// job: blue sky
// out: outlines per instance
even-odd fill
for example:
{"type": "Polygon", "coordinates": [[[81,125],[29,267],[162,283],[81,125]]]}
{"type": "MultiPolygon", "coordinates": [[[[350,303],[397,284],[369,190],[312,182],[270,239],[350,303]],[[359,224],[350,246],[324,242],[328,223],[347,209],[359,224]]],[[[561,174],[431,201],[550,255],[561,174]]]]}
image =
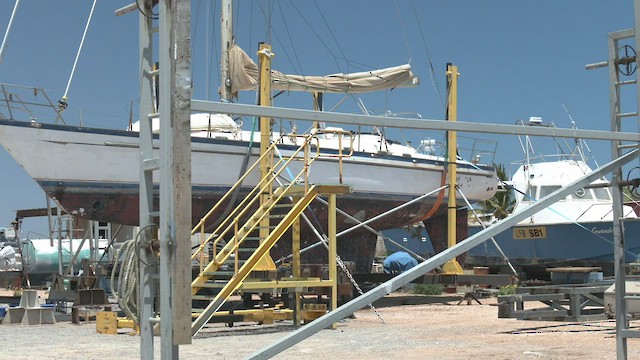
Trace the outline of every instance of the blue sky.
{"type": "MultiPolygon", "coordinates": [[[[444,111],[433,87],[421,31],[427,45],[440,89],[443,93],[445,63],[456,63],[460,70],[458,120],[510,124],[530,116],[540,116],[560,127],[571,127],[563,103],[582,129],[605,130],[609,128],[608,74],[606,69],[586,71],[584,64],[607,60],[607,32],[633,27],[633,1],[482,1],[340,1],[336,0],[256,2],[245,0],[238,3],[236,41],[253,57],[258,41],[270,41],[265,35],[265,13],[271,13],[273,33],[271,40],[276,56],[273,68],[307,75],[358,71],[410,63],[421,80],[420,87],[365,96],[363,100],[370,110],[419,113],[423,118],[442,119],[444,111]]],[[[67,123],[78,124],[81,113],[85,127],[125,128],[128,122],[130,101],[138,99],[138,61],[137,57],[138,17],[136,13],[115,17],[114,10],[132,1],[98,1],[98,3],[69,93],[69,107],[64,114],[67,123]]],[[[0,70],[0,82],[43,87],[55,101],[62,97],[92,1],[69,1],[23,0],[18,11],[0,70]]],[[[44,192],[1,148],[0,165],[2,169],[2,198],[0,202],[0,226],[9,225],[18,210],[45,206],[44,192]]],[[[208,39],[215,42],[207,64],[205,46],[206,0],[193,0],[193,40],[194,98],[206,98],[206,67],[211,66],[210,99],[217,100],[217,51],[219,1],[211,2],[215,16],[208,39]]],[[[516,137],[488,135],[481,137],[498,141],[496,162],[507,164],[523,157],[516,137]]],[[[276,100],[277,106],[311,108],[309,97],[285,93],[276,100]]],[[[609,143],[589,142],[600,164],[610,159],[609,143]]],[[[3,36],[13,5],[13,1],[0,1],[0,29],[3,36]]],[[[392,137],[416,141],[424,137],[442,138],[442,134],[390,132],[392,137]]],[[[252,103],[255,95],[243,92],[240,101],[252,103]]],[[[336,111],[355,112],[352,104],[336,111]]],[[[338,100],[334,97],[327,99],[327,107],[338,100]]],[[[32,230],[43,231],[43,226],[34,224],[32,230]]],[[[628,131],[638,131],[635,122],[628,131]]]]}

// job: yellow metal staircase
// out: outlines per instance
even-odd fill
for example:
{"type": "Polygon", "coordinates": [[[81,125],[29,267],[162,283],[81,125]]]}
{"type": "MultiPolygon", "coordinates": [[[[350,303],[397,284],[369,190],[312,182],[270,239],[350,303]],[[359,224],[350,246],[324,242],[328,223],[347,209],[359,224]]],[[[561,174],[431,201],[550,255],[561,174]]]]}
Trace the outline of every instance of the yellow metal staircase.
{"type": "MultiPolygon", "coordinates": [[[[192,329],[194,332],[200,330],[217,310],[221,307],[224,302],[242,283],[256,266],[268,253],[273,246],[291,226],[304,210],[313,200],[319,193],[340,192],[344,192],[343,187],[339,186],[331,186],[313,185],[309,189],[299,200],[294,203],[288,212],[275,227],[244,264],[240,267],[235,275],[226,284],[193,323],[192,329]]],[[[212,267],[196,278],[192,284],[192,294],[202,288],[212,268],[216,266],[216,259],[209,264],[212,267]]],[[[225,251],[237,251],[238,247],[237,242],[229,242],[222,251],[220,255],[224,255],[225,251]]],[[[254,224],[260,221],[256,218],[263,216],[268,212],[259,210],[246,224],[254,224]]],[[[283,197],[286,192],[280,191],[283,197]]]]}
{"type": "Polygon", "coordinates": [[[197,294],[204,288],[215,288],[220,289],[204,311],[192,314],[196,318],[192,325],[192,333],[196,334],[220,308],[229,296],[240,287],[252,271],[266,264],[273,264],[268,252],[315,198],[320,194],[334,194],[351,192],[350,188],[343,185],[313,185],[308,182],[308,168],[320,155],[320,146],[315,146],[312,157],[310,143],[315,139],[312,135],[300,135],[303,139],[303,143],[297,150],[285,157],[280,157],[277,161],[273,159],[278,141],[274,142],[269,148],[209,212],[192,231],[192,234],[200,233],[202,242],[191,258],[199,263],[199,273],[192,282],[192,298],[202,300],[206,298],[197,294]],[[260,181],[217,227],[210,236],[205,236],[205,229],[207,222],[247,177],[260,164],[264,157],[271,157],[272,166],[268,176],[262,177],[260,181]],[[283,173],[293,161],[302,161],[301,171],[286,185],[276,184],[276,179],[282,178],[283,173]],[[216,282],[223,267],[227,268],[226,273],[232,277],[227,282],[216,282]],[[252,252],[248,259],[240,260],[242,250],[252,252]],[[270,226],[269,219],[279,219],[276,225],[270,226]],[[259,246],[251,246],[249,242],[259,240],[259,246]],[[260,229],[261,237],[253,235],[260,229]],[[229,267],[234,270],[228,272],[229,267]]]}

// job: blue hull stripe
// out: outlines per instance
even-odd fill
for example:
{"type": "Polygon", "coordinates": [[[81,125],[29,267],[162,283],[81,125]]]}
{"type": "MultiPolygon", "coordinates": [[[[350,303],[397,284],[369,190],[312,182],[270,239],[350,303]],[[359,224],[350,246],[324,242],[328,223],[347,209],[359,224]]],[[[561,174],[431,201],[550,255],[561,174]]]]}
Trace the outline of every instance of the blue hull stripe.
{"type": "MultiPolygon", "coordinates": [[[[130,138],[138,138],[138,133],[130,131],[113,129],[101,129],[64,125],[37,123],[37,128],[58,131],[71,132],[100,135],[119,136],[130,138]]],[[[383,159],[411,163],[417,163],[441,166],[447,165],[445,161],[441,161],[377,153],[373,155],[377,159],[383,159]]],[[[241,148],[248,148],[250,143],[246,141],[193,137],[191,139],[192,143],[228,145],[237,146],[241,148]]],[[[0,126],[8,126],[30,128],[34,127],[33,123],[26,122],[0,119],[0,126]]],[[[485,165],[457,164],[459,169],[477,170],[493,172],[493,168],[485,165]]],[[[372,153],[364,152],[354,152],[353,157],[372,158],[372,153]]],[[[286,145],[282,145],[280,149],[297,150],[297,146],[286,145]]],[[[337,154],[338,150],[326,149],[322,149],[323,153],[337,154]]],[[[252,148],[259,149],[259,143],[253,141],[252,148]]],[[[158,139],[158,135],[154,133],[154,139],[158,139]]]]}
{"type": "MultiPolygon", "coordinates": [[[[533,263],[549,260],[586,260],[613,261],[613,241],[612,222],[592,222],[590,223],[582,223],[580,227],[574,224],[551,224],[514,227],[517,229],[544,229],[546,237],[540,238],[518,239],[514,238],[514,228],[509,229],[497,235],[495,239],[507,257],[521,261],[529,260],[533,263]]],[[[625,256],[627,262],[637,260],[640,248],[640,220],[628,220],[624,222],[625,228],[625,256]]],[[[493,244],[490,240],[468,251],[468,255],[479,258],[490,258],[501,257],[493,244]]],[[[481,228],[476,226],[469,228],[469,235],[477,233],[481,228]]]]}

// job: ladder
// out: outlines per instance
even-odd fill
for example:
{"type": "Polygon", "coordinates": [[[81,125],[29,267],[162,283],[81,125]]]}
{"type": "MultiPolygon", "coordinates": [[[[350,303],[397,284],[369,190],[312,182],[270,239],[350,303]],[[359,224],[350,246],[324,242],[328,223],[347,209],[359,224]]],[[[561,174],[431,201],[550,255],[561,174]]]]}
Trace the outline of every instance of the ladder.
{"type": "MultiPolygon", "coordinates": [[[[638,8],[640,4],[636,0],[636,27],[631,29],[609,33],[609,59],[605,64],[608,65],[610,85],[610,106],[611,132],[622,132],[627,122],[632,119],[639,120],[638,111],[640,92],[638,88],[640,73],[636,68],[638,64],[634,48],[638,49],[640,45],[640,40],[638,32],[638,8]],[[636,91],[636,100],[635,111],[626,112],[622,109],[621,102],[623,87],[628,89],[628,85],[632,85],[636,91]],[[625,39],[632,39],[634,46],[625,45],[621,46],[621,42],[625,39]]],[[[640,338],[640,331],[630,329],[627,314],[627,300],[631,298],[626,293],[625,279],[626,275],[626,264],[624,244],[624,234],[622,220],[623,195],[620,184],[623,180],[622,170],[619,168],[612,173],[612,181],[613,209],[614,218],[613,223],[615,287],[616,349],[618,359],[627,359],[627,338],[640,338]]],[[[638,147],[638,143],[622,143],[622,141],[612,141],[612,155],[614,159],[620,157],[629,150],[638,147]]]]}
{"type": "MultiPolygon", "coordinates": [[[[192,255],[192,260],[197,262],[199,272],[192,282],[192,300],[208,300],[210,303],[202,310],[196,309],[193,314],[192,335],[197,334],[232,294],[242,286],[253,270],[275,270],[275,265],[268,252],[276,243],[296,222],[304,211],[319,194],[339,194],[351,192],[350,187],[342,185],[326,185],[310,184],[308,176],[310,165],[321,156],[319,146],[314,145],[315,153],[311,156],[313,135],[296,135],[303,138],[302,144],[294,151],[274,161],[268,176],[262,178],[258,183],[215,229],[212,234],[206,235],[205,230],[208,223],[250,174],[257,169],[263,158],[273,156],[279,141],[275,141],[192,230],[192,235],[200,234],[201,243],[192,255]],[[303,162],[297,175],[291,174],[291,165],[295,162],[303,162]],[[287,184],[280,184],[276,181],[284,176],[286,171],[292,177],[287,184]],[[213,298],[201,293],[206,289],[217,292],[213,298]],[[264,219],[274,220],[274,225],[264,219]],[[265,234],[264,238],[258,234],[265,234]]],[[[335,286],[335,279],[329,281],[315,280],[308,282],[307,286],[335,286]]],[[[265,283],[252,288],[269,288],[274,283],[265,283]]],[[[287,284],[278,283],[277,287],[288,287],[287,284]]],[[[294,286],[302,285],[298,280],[294,286]]]]}

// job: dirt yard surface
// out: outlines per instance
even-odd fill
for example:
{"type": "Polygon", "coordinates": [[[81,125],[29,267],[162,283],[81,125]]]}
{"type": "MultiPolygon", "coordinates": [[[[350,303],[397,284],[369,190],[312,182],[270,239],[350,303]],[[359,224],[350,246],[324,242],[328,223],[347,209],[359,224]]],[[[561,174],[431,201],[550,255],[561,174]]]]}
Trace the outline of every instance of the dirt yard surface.
{"type": "MultiPolygon", "coordinates": [[[[386,323],[383,323],[369,308],[358,311],[353,319],[341,320],[336,330],[324,330],[276,356],[275,359],[465,359],[616,359],[615,321],[576,323],[530,321],[497,318],[496,298],[481,299],[482,305],[457,304],[458,299],[450,297],[404,297],[402,303],[424,303],[428,304],[379,307],[378,311],[386,323]]],[[[102,335],[95,332],[95,321],[76,325],[67,322],[60,322],[54,325],[25,326],[17,325],[1,325],[2,351],[0,359],[83,359],[118,360],[139,358],[139,337],[128,335],[125,330],[119,335],[102,335]]],[[[283,337],[293,329],[289,321],[271,325],[239,324],[231,328],[220,325],[212,326],[193,339],[193,344],[179,346],[180,359],[242,359],[283,337]]],[[[628,359],[640,359],[640,340],[630,339],[628,359]]],[[[156,358],[160,358],[159,338],[155,340],[156,358]]]]}

